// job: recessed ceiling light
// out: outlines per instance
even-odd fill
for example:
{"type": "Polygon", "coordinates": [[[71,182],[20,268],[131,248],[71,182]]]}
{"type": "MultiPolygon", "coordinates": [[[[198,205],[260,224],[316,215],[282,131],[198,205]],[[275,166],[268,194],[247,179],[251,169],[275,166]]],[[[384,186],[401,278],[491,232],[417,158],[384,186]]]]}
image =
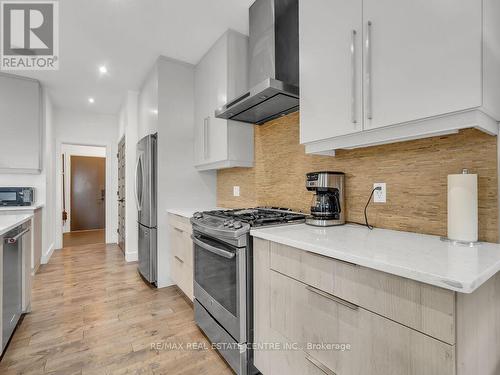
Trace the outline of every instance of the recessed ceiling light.
{"type": "Polygon", "coordinates": [[[158,115],[158,110],[156,109],[152,109],[151,112],[156,115],[158,115]]]}
{"type": "Polygon", "coordinates": [[[99,65],[99,72],[102,74],[106,74],[108,71],[106,66],[105,65],[101,65],[100,67],[99,65]]]}
{"type": "Polygon", "coordinates": [[[93,104],[95,101],[93,97],[89,97],[88,100],[89,103],[93,104]]]}

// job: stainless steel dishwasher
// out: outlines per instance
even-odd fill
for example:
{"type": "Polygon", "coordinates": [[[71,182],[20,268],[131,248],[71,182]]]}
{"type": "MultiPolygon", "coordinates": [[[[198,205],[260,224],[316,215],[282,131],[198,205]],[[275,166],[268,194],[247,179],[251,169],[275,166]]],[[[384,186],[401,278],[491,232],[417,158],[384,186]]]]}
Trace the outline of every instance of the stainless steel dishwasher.
{"type": "Polygon", "coordinates": [[[2,318],[2,351],[4,350],[17,324],[22,313],[22,288],[23,284],[22,277],[23,245],[23,237],[30,232],[30,224],[26,223],[17,227],[4,235],[3,254],[3,281],[2,318]]]}

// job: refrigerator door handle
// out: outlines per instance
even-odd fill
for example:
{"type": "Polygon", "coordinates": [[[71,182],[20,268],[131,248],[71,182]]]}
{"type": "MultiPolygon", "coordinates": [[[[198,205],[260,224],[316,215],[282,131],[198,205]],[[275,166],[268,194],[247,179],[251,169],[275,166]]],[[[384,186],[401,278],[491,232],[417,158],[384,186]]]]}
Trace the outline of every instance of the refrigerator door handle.
{"type": "MultiPolygon", "coordinates": [[[[142,209],[142,202],[139,201],[138,192],[138,173],[139,165],[141,164],[142,154],[139,154],[138,158],[137,159],[135,171],[135,184],[134,189],[136,204],[138,211],[141,211],[142,209]]],[[[142,185],[142,180],[141,183],[142,185]]]]}

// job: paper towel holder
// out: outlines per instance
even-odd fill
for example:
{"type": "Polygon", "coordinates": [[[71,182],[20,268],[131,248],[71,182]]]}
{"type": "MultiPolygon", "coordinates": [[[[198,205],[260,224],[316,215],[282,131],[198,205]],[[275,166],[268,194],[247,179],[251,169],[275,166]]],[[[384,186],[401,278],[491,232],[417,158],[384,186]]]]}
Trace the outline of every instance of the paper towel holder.
{"type": "MultiPolygon", "coordinates": [[[[441,236],[440,239],[441,241],[453,243],[451,244],[456,245],[461,245],[465,246],[472,247],[479,245],[481,245],[481,242],[479,241],[472,241],[474,242],[466,241],[454,240],[444,236],[441,236]]],[[[469,169],[465,168],[463,168],[461,172],[461,174],[469,174],[469,169]]]]}

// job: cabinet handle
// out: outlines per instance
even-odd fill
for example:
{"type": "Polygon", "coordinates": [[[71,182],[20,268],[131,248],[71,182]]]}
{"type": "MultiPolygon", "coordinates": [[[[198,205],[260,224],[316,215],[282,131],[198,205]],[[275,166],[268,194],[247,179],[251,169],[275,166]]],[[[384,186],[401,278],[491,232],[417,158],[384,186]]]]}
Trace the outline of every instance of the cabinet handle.
{"type": "Polygon", "coordinates": [[[181,263],[184,263],[184,261],[177,256],[175,256],[173,257],[181,263]]]}
{"type": "Polygon", "coordinates": [[[173,227],[173,229],[181,233],[185,232],[181,229],[176,227],[175,227],[173,227]]]}
{"type": "Polygon", "coordinates": [[[371,47],[372,39],[371,34],[372,26],[372,22],[368,20],[367,24],[366,43],[366,81],[367,97],[366,95],[367,101],[366,106],[367,117],[370,121],[373,117],[372,110],[372,45],[371,47]]]}
{"type": "Polygon", "coordinates": [[[308,285],[307,284],[306,289],[314,293],[331,300],[348,308],[354,310],[358,310],[359,307],[356,305],[344,300],[329,293],[325,292],[321,290],[308,285]]]}
{"type": "Polygon", "coordinates": [[[204,120],[204,132],[203,130],[204,138],[204,143],[203,147],[204,151],[204,158],[205,160],[209,158],[209,144],[208,139],[209,121],[209,117],[206,117],[204,120]]]}
{"type": "Polygon", "coordinates": [[[308,361],[325,374],[330,375],[338,375],[333,371],[331,370],[326,366],[322,363],[316,359],[312,357],[308,354],[306,354],[305,359],[308,361]]]}
{"type": "Polygon", "coordinates": [[[352,123],[357,124],[356,113],[356,65],[355,46],[356,34],[357,34],[356,30],[352,30],[350,50],[351,54],[351,119],[352,123]]]}

